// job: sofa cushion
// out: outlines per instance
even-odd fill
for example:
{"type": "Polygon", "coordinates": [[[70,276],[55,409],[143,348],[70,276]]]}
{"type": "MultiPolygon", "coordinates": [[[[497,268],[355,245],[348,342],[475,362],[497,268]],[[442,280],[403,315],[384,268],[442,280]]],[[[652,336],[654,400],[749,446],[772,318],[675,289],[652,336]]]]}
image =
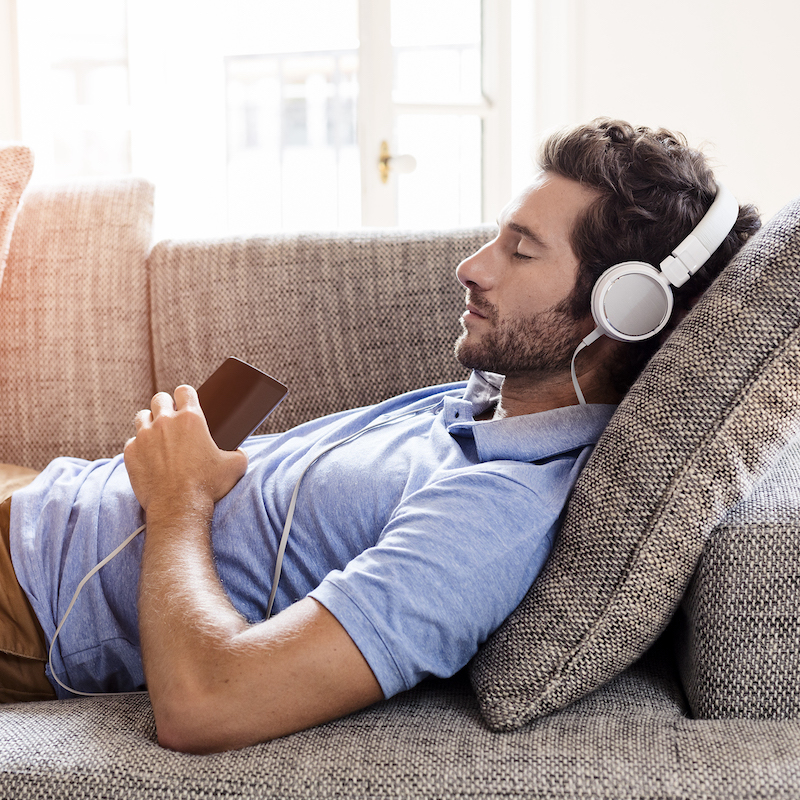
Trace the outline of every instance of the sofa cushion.
{"type": "Polygon", "coordinates": [[[800,425],[800,200],[788,205],[745,246],[652,360],[623,401],[575,487],[552,557],[519,607],[483,647],[471,666],[471,678],[488,725],[506,730],[564,706],[618,674],[653,642],[672,616],[691,577],[707,536],[731,507],[744,497],[800,425]]]}
{"type": "Polygon", "coordinates": [[[682,603],[676,630],[681,676],[693,715],[698,718],[800,719],[800,572],[800,438],[791,443],[750,495],[734,507],[712,534],[703,551],[697,570],[682,603]]]}
{"type": "Polygon", "coordinates": [[[58,454],[96,458],[117,454],[133,431],[133,416],[153,395],[146,261],[150,245],[154,187],[139,179],[83,181],[60,185],[30,187],[24,197],[9,251],[7,271],[0,291],[0,460],[39,469],[58,454]]]}
{"type": "Polygon", "coordinates": [[[211,241],[159,241],[150,257],[155,370],[158,389],[172,392],[179,383],[198,385],[229,355],[247,360],[288,385],[289,394],[260,432],[282,430],[328,413],[369,404],[419,387],[467,378],[467,373],[453,356],[453,344],[460,331],[458,321],[464,302],[464,291],[454,275],[457,264],[492,238],[495,229],[483,226],[468,230],[419,232],[365,230],[355,233],[282,235],[211,241]]]}
{"type": "Polygon", "coordinates": [[[33,170],[33,155],[29,149],[21,145],[0,143],[0,284],[2,284],[8,250],[21,196],[29,181],[33,170]]]}
{"type": "Polygon", "coordinates": [[[0,709],[0,797],[20,799],[119,798],[141,800],[320,798],[431,800],[541,798],[638,798],[789,798],[795,796],[800,774],[797,752],[800,723],[773,724],[743,720],[697,722],[685,717],[684,700],[673,671],[659,654],[650,654],[607,686],[563,712],[544,718],[511,735],[495,735],[481,722],[474,696],[462,680],[432,681],[335,722],[238,751],[201,756],[182,754],[157,747],[152,711],[146,694],[9,705],[0,709]]]}

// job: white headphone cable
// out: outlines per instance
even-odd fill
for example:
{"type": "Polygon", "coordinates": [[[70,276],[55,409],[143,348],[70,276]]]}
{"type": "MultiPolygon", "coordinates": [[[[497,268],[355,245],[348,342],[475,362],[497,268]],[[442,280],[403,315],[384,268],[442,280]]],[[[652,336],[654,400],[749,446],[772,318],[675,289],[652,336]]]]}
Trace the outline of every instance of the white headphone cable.
{"type": "Polygon", "coordinates": [[[598,327],[583,339],[574,352],[571,363],[571,375],[573,386],[577,396],[580,405],[587,405],[578,381],[575,366],[576,358],[579,352],[591,344],[603,335],[603,331],[598,327]]]}
{"type": "Polygon", "coordinates": [[[295,510],[297,498],[302,480],[309,468],[315,464],[321,457],[339,446],[347,443],[370,431],[401,421],[406,418],[432,409],[439,405],[438,400],[437,403],[418,410],[406,412],[378,423],[370,425],[327,447],[315,456],[304,468],[295,485],[288,510],[278,549],[270,596],[268,602],[265,619],[269,619],[271,615],[282,567],[282,563],[295,510]]]}
{"type": "Polygon", "coordinates": [[[91,577],[114,558],[140,533],[147,527],[143,524],[131,534],[116,548],[87,573],[78,585],[69,605],[56,630],[50,645],[48,653],[48,663],[53,679],[63,688],[71,693],[87,697],[96,697],[106,693],[89,693],[77,690],[64,684],[56,675],[52,663],[53,650],[57,639],[82,589],[91,577]]]}

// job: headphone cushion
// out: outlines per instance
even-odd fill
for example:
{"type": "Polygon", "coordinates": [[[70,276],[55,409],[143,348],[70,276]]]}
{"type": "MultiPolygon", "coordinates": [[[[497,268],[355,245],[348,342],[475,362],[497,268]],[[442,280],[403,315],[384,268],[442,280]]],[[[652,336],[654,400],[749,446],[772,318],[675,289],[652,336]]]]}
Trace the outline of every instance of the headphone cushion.
{"type": "Polygon", "coordinates": [[[644,262],[630,261],[618,264],[605,271],[596,282],[592,293],[591,308],[595,323],[606,336],[621,341],[640,341],[656,335],[664,328],[670,317],[674,305],[671,286],[666,278],[658,269],[644,262]]]}

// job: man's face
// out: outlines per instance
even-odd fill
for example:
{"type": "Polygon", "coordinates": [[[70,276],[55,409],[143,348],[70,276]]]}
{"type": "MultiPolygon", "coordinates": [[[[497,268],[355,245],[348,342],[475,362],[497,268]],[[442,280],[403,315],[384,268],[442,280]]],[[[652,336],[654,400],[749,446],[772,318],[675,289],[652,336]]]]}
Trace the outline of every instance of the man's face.
{"type": "Polygon", "coordinates": [[[497,237],[457,267],[458,280],[466,287],[467,309],[461,319],[463,331],[456,344],[456,355],[464,366],[510,375],[525,373],[552,374],[568,369],[573,352],[581,340],[593,327],[588,307],[584,318],[578,321],[570,314],[568,300],[576,281],[579,265],[570,245],[570,233],[577,218],[596,198],[596,192],[561,176],[544,173],[504,210],[498,221],[500,229],[497,237]]]}

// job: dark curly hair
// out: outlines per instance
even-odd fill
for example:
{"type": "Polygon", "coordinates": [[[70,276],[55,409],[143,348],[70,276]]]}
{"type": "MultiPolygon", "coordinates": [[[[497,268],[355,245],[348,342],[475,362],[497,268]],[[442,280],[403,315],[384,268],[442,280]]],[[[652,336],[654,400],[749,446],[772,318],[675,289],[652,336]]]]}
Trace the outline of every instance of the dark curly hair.
{"type": "MultiPolygon", "coordinates": [[[[683,135],[664,129],[653,130],[602,117],[589,123],[555,133],[542,146],[539,162],[541,170],[568,178],[599,192],[599,196],[576,222],[572,232],[572,247],[582,267],[570,299],[570,314],[581,319],[588,312],[592,288],[599,275],[616,263],[632,260],[643,261],[658,266],[701,220],[716,195],[716,183],[705,155],[689,147],[683,135]]],[[[680,319],[690,309],[743,244],[761,227],[758,212],[752,205],[741,206],[738,218],[731,232],[704,266],[683,286],[674,290],[675,306],[670,323],[660,337],[627,345],[612,376],[617,390],[624,393],[680,319]]]]}

